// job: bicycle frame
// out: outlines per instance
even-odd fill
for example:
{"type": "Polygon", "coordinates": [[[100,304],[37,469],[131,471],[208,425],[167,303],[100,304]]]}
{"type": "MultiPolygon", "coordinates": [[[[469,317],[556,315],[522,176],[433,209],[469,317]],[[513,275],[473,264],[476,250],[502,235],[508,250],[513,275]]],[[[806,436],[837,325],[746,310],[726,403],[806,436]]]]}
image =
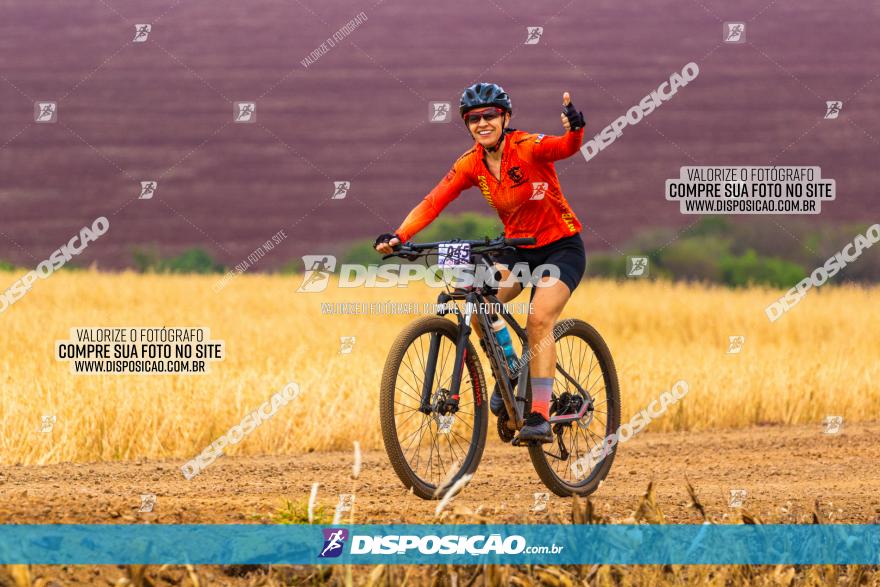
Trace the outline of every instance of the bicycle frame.
{"type": "MultiPolygon", "coordinates": [[[[490,335],[493,331],[488,312],[478,310],[488,304],[495,308],[520,339],[524,352],[529,352],[527,331],[513,317],[495,295],[498,291],[484,285],[481,289],[472,288],[456,289],[452,292],[442,292],[437,299],[438,306],[446,306],[451,301],[465,301],[463,313],[454,303],[449,309],[440,309],[437,315],[456,314],[459,328],[449,394],[455,398],[459,395],[461,378],[468,341],[472,330],[471,322],[476,318],[480,327],[480,344],[488,356],[493,375],[499,387],[510,421],[517,430],[523,426],[529,375],[529,361],[520,359],[520,366],[517,381],[513,382],[508,373],[506,357],[495,336],[490,335]]],[[[440,344],[440,334],[431,334],[419,411],[429,415],[433,410],[431,400],[440,344]]],[[[550,424],[573,422],[583,417],[592,404],[592,398],[570,374],[557,362],[556,369],[568,381],[572,384],[585,401],[577,413],[550,417],[550,424]]],[[[479,261],[486,262],[486,255],[476,252],[471,262],[479,261]]]]}
{"type": "MultiPolygon", "coordinates": [[[[438,315],[455,314],[458,321],[459,328],[451,382],[449,391],[452,396],[459,396],[461,378],[467,345],[472,329],[471,323],[475,318],[479,323],[481,333],[491,333],[492,329],[488,313],[477,310],[487,303],[500,306],[500,313],[527,346],[527,334],[495,296],[476,291],[456,291],[452,293],[443,293],[438,296],[438,305],[444,305],[453,300],[465,300],[464,313],[456,306],[438,311],[438,315]]],[[[526,396],[525,392],[528,375],[528,361],[520,369],[518,381],[520,392],[519,396],[514,393],[514,385],[507,371],[503,351],[494,336],[485,336],[481,336],[481,344],[488,356],[495,380],[499,383],[508,413],[518,428],[522,426],[526,396]]],[[[433,410],[430,402],[440,345],[440,334],[434,333],[431,337],[426,364],[425,378],[423,384],[420,411],[428,414],[433,410]]]]}

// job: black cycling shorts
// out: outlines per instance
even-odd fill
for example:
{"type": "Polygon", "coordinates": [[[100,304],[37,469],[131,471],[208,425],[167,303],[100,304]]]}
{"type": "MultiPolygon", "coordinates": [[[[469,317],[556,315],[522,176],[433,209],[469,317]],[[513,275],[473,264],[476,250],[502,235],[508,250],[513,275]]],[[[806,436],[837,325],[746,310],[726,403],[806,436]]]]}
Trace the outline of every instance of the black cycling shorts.
{"type": "Polygon", "coordinates": [[[581,237],[578,233],[571,236],[563,238],[543,246],[534,248],[526,248],[518,247],[512,251],[504,251],[495,257],[497,261],[511,268],[518,262],[527,263],[530,271],[534,272],[535,268],[543,264],[557,266],[560,273],[560,280],[573,292],[580,282],[584,274],[586,266],[586,258],[584,245],[581,237]]]}

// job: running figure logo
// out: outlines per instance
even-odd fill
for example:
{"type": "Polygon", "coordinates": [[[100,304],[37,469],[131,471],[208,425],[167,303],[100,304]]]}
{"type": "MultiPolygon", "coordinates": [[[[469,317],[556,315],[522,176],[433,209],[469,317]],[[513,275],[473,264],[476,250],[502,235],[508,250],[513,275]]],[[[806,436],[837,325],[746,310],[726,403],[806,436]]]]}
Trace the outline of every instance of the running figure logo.
{"type": "Polygon", "coordinates": [[[826,101],[826,111],[824,119],[837,119],[842,109],[842,101],[826,101]]]}
{"type": "Polygon", "coordinates": [[[138,199],[151,199],[154,195],[157,188],[157,181],[141,181],[141,191],[138,199]]]}
{"type": "Polygon", "coordinates": [[[329,528],[322,530],[324,538],[323,548],[318,558],[334,558],[338,557],[342,554],[345,541],[349,538],[349,529],[337,529],[329,528]]]}
{"type": "Polygon", "coordinates": [[[331,199],[343,199],[347,196],[347,191],[350,189],[351,183],[350,181],[334,181],[334,192],[331,199]]]}
{"type": "Polygon", "coordinates": [[[35,118],[35,122],[42,123],[53,123],[57,121],[57,102],[47,102],[39,101],[34,104],[35,118]]]}
{"type": "Polygon", "coordinates": [[[302,293],[313,293],[320,292],[325,290],[329,281],[329,275],[335,270],[336,262],[335,256],[329,255],[304,255],[303,259],[305,270],[303,281],[297,292],[302,293]]]}
{"type": "Polygon", "coordinates": [[[524,44],[531,45],[537,44],[539,42],[543,32],[543,27],[527,27],[527,38],[524,44]]]}
{"type": "Polygon", "coordinates": [[[336,507],[337,512],[347,512],[351,511],[353,506],[354,500],[354,494],[339,494],[339,499],[338,503],[336,507]]]}
{"type": "Polygon", "coordinates": [[[156,496],[153,494],[140,494],[141,504],[138,511],[144,513],[148,513],[153,511],[156,501],[156,496]]]}
{"type": "Polygon", "coordinates": [[[429,119],[431,123],[443,123],[451,121],[450,113],[451,111],[451,104],[448,102],[430,102],[429,119]]]}
{"type": "Polygon", "coordinates": [[[234,122],[239,123],[252,123],[256,121],[255,102],[235,102],[234,113],[234,122]]]}
{"type": "Polygon", "coordinates": [[[436,420],[438,428],[438,432],[442,434],[449,434],[454,423],[454,414],[450,414],[443,415],[437,415],[436,420]]]}
{"type": "Polygon", "coordinates": [[[151,24],[135,24],[136,33],[133,42],[140,43],[147,41],[148,36],[151,31],[151,24]]]}
{"type": "Polygon", "coordinates": [[[53,428],[56,421],[56,415],[43,415],[41,418],[41,426],[40,431],[44,433],[51,432],[53,428]]]}
{"type": "Polygon", "coordinates": [[[739,22],[726,22],[724,25],[724,43],[741,43],[745,42],[745,23],[739,22]]]}
{"type": "Polygon", "coordinates": [[[827,416],[824,420],[824,434],[837,434],[841,431],[843,424],[844,418],[841,416],[827,416]]]}
{"type": "Polygon", "coordinates": [[[547,511],[549,500],[549,494],[545,492],[534,492],[534,503],[531,509],[534,512],[547,511]]]}
{"type": "Polygon", "coordinates": [[[340,336],[340,354],[351,354],[353,351],[353,347],[356,341],[356,336],[340,336]]]}
{"type": "Polygon", "coordinates": [[[532,182],[533,190],[532,195],[529,200],[543,200],[545,196],[549,185],[548,182],[532,182]]]}
{"type": "Polygon", "coordinates": [[[747,496],[747,491],[744,489],[732,489],[729,491],[730,495],[728,505],[732,508],[742,508],[745,500],[747,496]]]}
{"type": "Polygon", "coordinates": [[[648,257],[639,257],[631,256],[627,258],[627,277],[640,277],[647,276],[648,272],[648,257]]]}
{"type": "Polygon", "coordinates": [[[745,341],[745,337],[740,335],[741,336],[729,336],[729,345],[728,349],[727,354],[739,354],[742,350],[745,341]]]}

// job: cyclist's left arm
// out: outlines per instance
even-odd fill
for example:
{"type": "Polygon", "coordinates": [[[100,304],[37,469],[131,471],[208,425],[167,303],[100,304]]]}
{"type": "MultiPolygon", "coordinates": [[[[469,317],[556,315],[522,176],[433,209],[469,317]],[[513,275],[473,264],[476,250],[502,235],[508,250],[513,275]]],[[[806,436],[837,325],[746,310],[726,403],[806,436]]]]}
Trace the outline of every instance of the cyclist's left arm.
{"type": "Polygon", "coordinates": [[[571,156],[580,148],[583,138],[585,124],[583,113],[578,111],[571,102],[571,98],[569,92],[563,92],[563,111],[560,116],[566,133],[562,136],[548,136],[538,135],[535,139],[532,151],[533,158],[540,161],[557,161],[571,156]]]}
{"type": "Polygon", "coordinates": [[[575,153],[580,149],[582,142],[585,129],[581,128],[577,130],[571,130],[560,136],[547,136],[537,135],[533,142],[532,155],[534,159],[541,161],[557,161],[569,157],[575,153]]]}

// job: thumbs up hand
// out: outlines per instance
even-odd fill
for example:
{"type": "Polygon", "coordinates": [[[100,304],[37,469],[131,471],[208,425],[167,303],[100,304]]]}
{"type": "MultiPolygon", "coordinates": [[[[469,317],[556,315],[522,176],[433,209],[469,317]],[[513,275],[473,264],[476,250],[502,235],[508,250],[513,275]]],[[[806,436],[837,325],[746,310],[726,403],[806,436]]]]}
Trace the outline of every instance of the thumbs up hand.
{"type": "Polygon", "coordinates": [[[563,111],[561,114],[561,120],[565,131],[578,130],[586,126],[582,112],[577,111],[571,102],[571,98],[569,92],[563,92],[563,111]]]}

